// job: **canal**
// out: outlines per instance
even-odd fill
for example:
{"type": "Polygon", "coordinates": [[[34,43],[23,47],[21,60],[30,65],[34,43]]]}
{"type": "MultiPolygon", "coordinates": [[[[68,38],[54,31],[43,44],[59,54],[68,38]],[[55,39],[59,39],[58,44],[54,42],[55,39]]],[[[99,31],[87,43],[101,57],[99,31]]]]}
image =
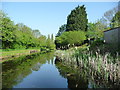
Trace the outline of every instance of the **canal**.
{"type": "MultiPolygon", "coordinates": [[[[68,67],[70,66],[66,66],[56,62],[56,59],[54,55],[54,52],[49,52],[51,53],[43,54],[37,54],[30,56],[26,56],[18,58],[14,60],[11,60],[7,62],[3,63],[2,78],[2,88],[87,88],[85,89],[90,88],[103,87],[107,87],[107,84],[101,83],[100,84],[101,80],[93,80],[91,76],[86,73],[88,72],[81,70],[75,70],[71,68],[68,67]]],[[[110,85],[109,83],[108,86],[110,85]]]]}

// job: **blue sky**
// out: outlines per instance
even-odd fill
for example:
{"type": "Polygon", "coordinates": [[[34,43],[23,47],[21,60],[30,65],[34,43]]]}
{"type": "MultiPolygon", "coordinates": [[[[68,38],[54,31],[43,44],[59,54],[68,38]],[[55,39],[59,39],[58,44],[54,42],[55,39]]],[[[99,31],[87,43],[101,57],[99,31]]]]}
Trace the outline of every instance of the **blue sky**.
{"type": "Polygon", "coordinates": [[[98,19],[99,19],[103,16],[104,12],[105,12],[111,9],[116,6],[117,6],[117,2],[5,2],[1,4],[3,5],[2,9],[4,10],[4,12],[8,14],[8,18],[9,16],[15,23],[23,23],[33,29],[39,29],[42,34],[48,36],[46,35],[51,34],[53,33],[54,35],[58,32],[59,28],[61,25],[66,23],[67,19],[67,17],[74,8],[79,5],[83,5],[84,4],[86,8],[87,13],[89,22],[94,22],[98,19]]]}

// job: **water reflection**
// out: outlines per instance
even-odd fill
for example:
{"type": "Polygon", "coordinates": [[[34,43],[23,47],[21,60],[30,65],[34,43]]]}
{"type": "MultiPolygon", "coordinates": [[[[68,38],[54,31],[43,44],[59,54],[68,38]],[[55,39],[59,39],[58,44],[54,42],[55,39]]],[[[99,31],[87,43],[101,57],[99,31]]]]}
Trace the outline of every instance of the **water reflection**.
{"type": "Polygon", "coordinates": [[[71,89],[76,88],[85,88],[83,89],[91,88],[116,87],[120,87],[120,85],[115,85],[110,82],[105,81],[103,78],[97,76],[97,73],[92,71],[93,70],[82,68],[76,69],[71,66],[73,65],[66,65],[66,63],[59,63],[59,61],[54,56],[54,52],[50,52],[52,53],[42,54],[37,54],[30,56],[24,56],[17,59],[6,62],[3,63],[2,82],[2,87],[5,88],[67,88],[71,89]]]}
{"type": "Polygon", "coordinates": [[[3,83],[3,88],[7,88],[8,87],[10,88],[19,83],[24,79],[22,78],[24,78],[28,75],[32,73],[32,69],[34,71],[39,70],[40,66],[46,62],[46,59],[49,59],[53,57],[50,55],[54,55],[52,53],[48,53],[51,54],[47,56],[49,57],[46,57],[46,54],[38,55],[31,57],[33,56],[29,57],[32,59],[29,59],[25,57],[21,57],[16,60],[11,61],[3,63],[3,71],[2,69],[3,73],[2,75],[3,81],[2,81],[3,83]]]}
{"type": "Polygon", "coordinates": [[[67,88],[67,79],[66,79],[62,77],[61,76],[59,72],[54,63],[54,52],[50,52],[52,53],[43,54],[39,54],[31,56],[27,56],[27,59],[26,57],[22,57],[15,60],[3,63],[3,88],[67,88]]]}
{"type": "MultiPolygon", "coordinates": [[[[75,68],[71,66],[73,65],[68,65],[67,63],[59,62],[57,58],[56,59],[55,64],[56,62],[56,67],[57,67],[62,77],[63,76],[65,78],[67,78],[68,88],[85,88],[83,89],[92,88],[119,88],[120,86],[120,84],[118,83],[115,83],[110,81],[106,81],[102,76],[98,76],[96,72],[95,71],[90,69],[91,68],[82,68],[84,67],[80,68],[81,67],[75,68]]],[[[119,80],[117,81],[119,82],[119,80]]]]}

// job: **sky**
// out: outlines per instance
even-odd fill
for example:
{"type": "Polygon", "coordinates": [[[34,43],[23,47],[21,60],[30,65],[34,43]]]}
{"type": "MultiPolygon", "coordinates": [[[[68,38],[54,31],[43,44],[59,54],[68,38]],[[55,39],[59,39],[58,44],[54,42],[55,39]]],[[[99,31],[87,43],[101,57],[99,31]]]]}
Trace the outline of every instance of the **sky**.
{"type": "Polygon", "coordinates": [[[2,2],[2,10],[6,13],[7,13],[11,20],[15,22],[15,24],[20,23],[22,23],[33,29],[33,30],[36,29],[40,30],[41,34],[45,35],[52,34],[56,35],[56,34],[58,31],[60,26],[64,24],[66,24],[67,20],[67,16],[70,14],[71,10],[72,10],[79,5],[85,5],[87,14],[87,19],[88,17],[89,22],[94,22],[99,19],[103,16],[105,12],[111,9],[116,6],[117,6],[118,3],[116,2],[2,2]]]}

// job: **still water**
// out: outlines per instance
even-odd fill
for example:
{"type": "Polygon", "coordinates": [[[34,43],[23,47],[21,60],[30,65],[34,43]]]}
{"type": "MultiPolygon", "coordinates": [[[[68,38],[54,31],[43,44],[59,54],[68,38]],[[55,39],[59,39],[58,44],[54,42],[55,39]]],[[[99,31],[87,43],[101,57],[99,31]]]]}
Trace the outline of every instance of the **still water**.
{"type": "Polygon", "coordinates": [[[2,87],[5,88],[84,88],[88,89],[86,88],[106,87],[104,83],[101,83],[101,79],[100,81],[94,80],[92,78],[87,72],[80,70],[78,73],[78,70],[75,70],[71,68],[68,68],[69,66],[68,67],[58,63],[56,65],[56,59],[54,55],[54,52],[50,52],[52,53],[42,54],[37,54],[30,56],[24,56],[14,60],[8,61],[10,62],[3,63],[2,82],[2,87]],[[101,84],[103,85],[100,85],[101,84]]]}
{"type": "Polygon", "coordinates": [[[68,84],[67,83],[67,79],[61,76],[55,64],[55,56],[54,58],[53,53],[46,53],[48,54],[43,54],[35,56],[33,57],[35,58],[29,59],[22,61],[22,59],[19,61],[15,63],[11,62],[5,63],[3,66],[3,88],[67,88],[68,84]],[[18,65],[15,65],[16,64],[18,65]],[[9,65],[11,66],[8,66],[9,65]]]}

